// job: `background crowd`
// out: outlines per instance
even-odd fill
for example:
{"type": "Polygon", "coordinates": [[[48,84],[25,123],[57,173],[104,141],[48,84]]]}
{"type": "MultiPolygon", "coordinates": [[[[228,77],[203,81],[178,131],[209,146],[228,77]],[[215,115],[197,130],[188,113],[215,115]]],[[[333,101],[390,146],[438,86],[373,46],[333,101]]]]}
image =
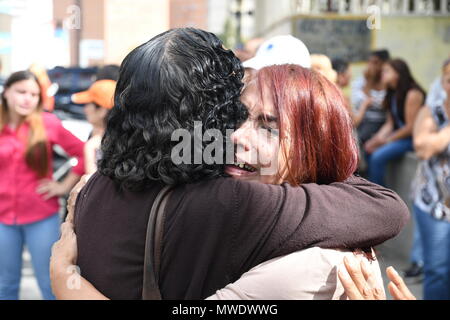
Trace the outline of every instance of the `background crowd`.
{"type": "MultiPolygon", "coordinates": [[[[447,55],[433,61],[440,69],[433,82],[421,85],[415,77],[415,65],[409,65],[404,58],[392,55],[390,48],[374,48],[367,57],[362,75],[352,79],[352,62],[340,57],[330,58],[319,52],[311,53],[302,40],[289,34],[266,38],[260,37],[249,40],[233,50],[241,60],[248,76],[251,72],[273,64],[294,64],[320,72],[341,90],[347,103],[346,107],[352,119],[360,155],[357,173],[375,183],[389,187],[386,181],[390,166],[408,156],[417,159],[417,170],[414,176],[408,177],[410,193],[404,201],[411,204],[411,212],[415,227],[410,256],[410,267],[402,272],[405,278],[419,281],[423,275],[423,299],[450,299],[450,47],[447,55]]],[[[113,108],[113,96],[118,76],[119,65],[108,65],[85,70],[74,68],[74,75],[89,74],[89,85],[80,90],[78,85],[69,86],[64,104],[60,101],[63,86],[54,70],[48,70],[36,63],[25,70],[14,72],[0,79],[1,102],[0,115],[0,299],[18,299],[22,271],[24,247],[30,253],[35,276],[44,299],[53,299],[49,277],[49,263],[52,245],[58,239],[60,224],[65,215],[64,200],[83,173],[95,173],[97,161],[101,158],[100,146],[109,111],[113,108]],[[84,112],[75,111],[71,120],[67,116],[74,107],[84,107],[84,112]],[[77,126],[81,118],[85,125],[77,126]]]]}

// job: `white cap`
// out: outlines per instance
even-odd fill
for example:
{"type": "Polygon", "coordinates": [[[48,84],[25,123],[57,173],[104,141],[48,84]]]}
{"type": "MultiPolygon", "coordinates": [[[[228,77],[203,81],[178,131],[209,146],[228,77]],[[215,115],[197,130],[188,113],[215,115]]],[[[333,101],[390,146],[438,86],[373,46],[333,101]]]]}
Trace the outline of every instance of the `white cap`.
{"type": "Polygon", "coordinates": [[[311,68],[310,52],[302,41],[290,35],[282,35],[280,36],[276,36],[264,42],[259,48],[254,57],[244,62],[243,63],[244,68],[250,68],[258,70],[271,65],[294,64],[299,65],[305,68],[311,68]]]}

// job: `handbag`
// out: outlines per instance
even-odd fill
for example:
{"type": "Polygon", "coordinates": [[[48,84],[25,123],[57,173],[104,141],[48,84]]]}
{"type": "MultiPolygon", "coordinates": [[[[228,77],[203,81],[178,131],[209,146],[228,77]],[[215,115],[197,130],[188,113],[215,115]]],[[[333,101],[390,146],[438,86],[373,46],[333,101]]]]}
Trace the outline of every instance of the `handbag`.
{"type": "Polygon", "coordinates": [[[162,298],[159,286],[159,277],[161,253],[162,241],[164,227],[165,211],[166,205],[172,191],[172,186],[165,186],[158,194],[152,206],[148,220],[146,237],[144,265],[142,300],[161,300],[162,298]]]}

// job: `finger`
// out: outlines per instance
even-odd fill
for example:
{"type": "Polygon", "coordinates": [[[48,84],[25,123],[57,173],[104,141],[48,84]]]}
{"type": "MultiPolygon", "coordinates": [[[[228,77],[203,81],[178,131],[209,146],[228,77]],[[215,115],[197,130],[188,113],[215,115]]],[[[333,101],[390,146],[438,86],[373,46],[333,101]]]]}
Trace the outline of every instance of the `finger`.
{"type": "Polygon", "coordinates": [[[50,191],[43,195],[43,199],[46,200],[48,200],[56,196],[56,194],[52,191],[50,189],[50,191]]]}
{"type": "Polygon", "coordinates": [[[83,185],[86,184],[93,174],[91,173],[92,174],[87,174],[83,175],[81,180],[83,181],[83,185]]]}
{"type": "Polygon", "coordinates": [[[406,300],[406,299],[399,289],[397,287],[393,282],[389,282],[388,287],[388,289],[390,293],[394,300],[406,300]]]}
{"type": "Polygon", "coordinates": [[[66,221],[74,223],[74,215],[76,200],[78,194],[75,195],[71,194],[67,203],[67,212],[66,221]]]}
{"type": "Polygon", "coordinates": [[[60,240],[59,240],[53,244],[51,249],[51,253],[50,262],[51,264],[54,260],[59,247],[59,244],[60,240]]]}
{"type": "Polygon", "coordinates": [[[62,223],[60,228],[61,232],[61,238],[63,237],[68,238],[66,237],[70,237],[74,235],[74,228],[72,223],[68,222],[63,222],[65,223],[62,223]]]}
{"type": "Polygon", "coordinates": [[[341,266],[338,271],[338,276],[344,288],[346,294],[350,300],[362,300],[363,298],[355,284],[348,273],[345,267],[341,266]]]}
{"type": "Polygon", "coordinates": [[[361,259],[361,269],[365,279],[368,285],[371,290],[371,297],[375,300],[386,300],[386,297],[383,289],[379,287],[378,283],[377,285],[376,277],[374,273],[367,260],[363,259],[362,261],[361,259]]]}
{"type": "Polygon", "coordinates": [[[405,298],[411,300],[415,300],[416,298],[415,297],[410,291],[404,282],[402,278],[392,266],[391,266],[386,269],[387,276],[400,291],[405,298]]]}
{"type": "Polygon", "coordinates": [[[360,261],[360,265],[362,273],[366,281],[372,277],[372,272],[370,271],[368,265],[367,267],[367,262],[363,259],[360,261]]]}
{"type": "Polygon", "coordinates": [[[345,258],[344,256],[344,264],[350,276],[354,282],[360,293],[363,294],[364,290],[366,286],[366,281],[361,271],[359,263],[357,263],[355,258],[346,256],[345,258]]]}
{"type": "Polygon", "coordinates": [[[39,194],[42,194],[48,192],[50,188],[48,184],[44,184],[46,185],[40,185],[36,188],[36,192],[39,194]]]}
{"type": "Polygon", "coordinates": [[[374,289],[376,286],[376,282],[374,274],[370,268],[369,264],[366,259],[362,259],[360,263],[361,269],[364,277],[367,283],[371,289],[374,289]]]}
{"type": "Polygon", "coordinates": [[[73,210],[69,208],[69,205],[68,207],[68,213],[66,217],[65,222],[75,223],[74,222],[74,215],[73,210]]]}
{"type": "Polygon", "coordinates": [[[373,294],[374,300],[386,300],[386,296],[383,289],[378,287],[375,287],[373,290],[373,294]]]}

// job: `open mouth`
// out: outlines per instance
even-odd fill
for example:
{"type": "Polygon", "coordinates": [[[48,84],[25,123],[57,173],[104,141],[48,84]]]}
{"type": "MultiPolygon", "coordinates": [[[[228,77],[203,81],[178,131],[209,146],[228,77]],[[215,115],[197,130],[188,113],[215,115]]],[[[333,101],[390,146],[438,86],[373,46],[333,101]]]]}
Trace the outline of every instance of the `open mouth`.
{"type": "Polygon", "coordinates": [[[235,177],[236,178],[249,178],[258,174],[258,172],[257,174],[258,169],[248,164],[235,162],[234,164],[228,165],[225,168],[225,172],[231,176],[235,177]]]}
{"type": "Polygon", "coordinates": [[[242,170],[250,172],[256,172],[257,170],[256,168],[252,167],[252,166],[245,163],[236,163],[232,165],[230,165],[241,170],[242,170]]]}

